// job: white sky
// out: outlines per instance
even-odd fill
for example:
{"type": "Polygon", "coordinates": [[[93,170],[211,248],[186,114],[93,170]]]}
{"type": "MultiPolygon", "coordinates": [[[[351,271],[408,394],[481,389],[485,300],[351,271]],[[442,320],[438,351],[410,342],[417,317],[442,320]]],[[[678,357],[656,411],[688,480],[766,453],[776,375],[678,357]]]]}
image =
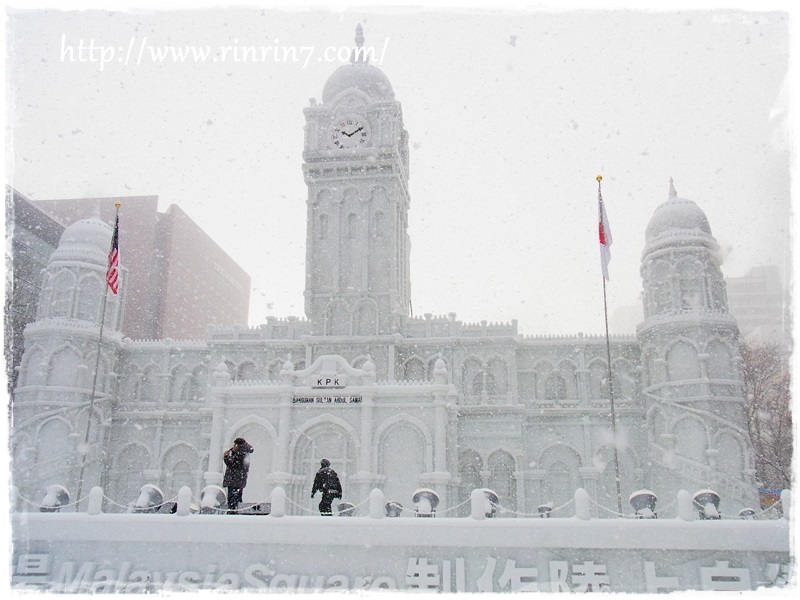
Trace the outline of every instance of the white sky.
{"type": "Polygon", "coordinates": [[[303,315],[306,191],[301,170],[304,120],[302,109],[320,96],[327,77],[342,63],[319,60],[326,46],[352,45],[355,25],[362,22],[367,45],[384,52],[379,67],[387,74],[401,103],[411,145],[410,214],[412,300],[414,315],[455,313],[464,322],[517,320],[524,334],[603,333],[603,301],[596,228],[596,174],[603,174],[603,193],[613,234],[609,310],[636,303],[641,289],[639,269],[645,227],[655,208],[667,198],[670,175],[680,196],[694,200],[705,212],[723,251],[725,276],[742,276],[752,265],[775,264],[790,268],[789,17],[785,3],[775,3],[780,12],[754,12],[754,8],[693,10],[491,10],[480,8],[273,9],[126,10],[132,1],[108,11],[12,11],[7,21],[7,182],[32,199],[158,194],[161,211],[176,203],[253,277],[250,323],[259,325],[266,316],[303,315]],[[202,47],[240,46],[314,47],[309,64],[286,62],[186,62],[135,60],[143,43],[149,48],[171,45],[202,47]],[[113,52],[112,62],[62,60],[62,44],[73,47],[76,60],[80,42],[113,52]]]}

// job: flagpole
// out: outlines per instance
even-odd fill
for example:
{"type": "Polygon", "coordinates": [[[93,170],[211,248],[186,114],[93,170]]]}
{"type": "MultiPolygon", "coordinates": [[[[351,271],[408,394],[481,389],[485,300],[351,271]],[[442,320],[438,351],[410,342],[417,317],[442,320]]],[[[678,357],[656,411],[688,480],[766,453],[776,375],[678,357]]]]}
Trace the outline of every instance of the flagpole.
{"type": "MultiPolygon", "coordinates": [[[[608,319],[606,284],[606,276],[604,272],[602,277],[603,285],[604,314],[608,373],[609,392],[612,424],[612,441],[614,464],[618,514],[622,516],[622,504],[620,474],[617,441],[617,432],[615,406],[613,388],[613,380],[608,319]]],[[[598,182],[598,198],[600,203],[602,203],[601,188],[602,175],[595,177],[598,182]]],[[[601,226],[605,225],[602,221],[604,215],[604,211],[600,211],[601,226]]]]}
{"type": "MultiPolygon", "coordinates": [[[[89,450],[89,443],[93,409],[95,402],[102,343],[108,294],[108,285],[104,285],[104,290],[99,331],[98,345],[91,393],[83,448],[81,465],[76,496],[76,513],[79,509],[79,503],[81,498],[87,458],[89,450]]],[[[115,227],[117,227],[120,202],[116,202],[115,227]]],[[[109,255],[113,251],[115,242],[115,235],[112,234],[111,246],[109,250],[109,255]]]]}
{"type": "Polygon", "coordinates": [[[606,343],[608,367],[608,373],[609,389],[612,424],[613,448],[614,463],[618,512],[621,516],[622,512],[622,505],[620,475],[619,462],[617,444],[617,436],[616,419],[613,386],[613,380],[611,364],[611,357],[608,324],[607,304],[606,295],[606,281],[603,277],[603,289],[606,339],[606,343]]]}

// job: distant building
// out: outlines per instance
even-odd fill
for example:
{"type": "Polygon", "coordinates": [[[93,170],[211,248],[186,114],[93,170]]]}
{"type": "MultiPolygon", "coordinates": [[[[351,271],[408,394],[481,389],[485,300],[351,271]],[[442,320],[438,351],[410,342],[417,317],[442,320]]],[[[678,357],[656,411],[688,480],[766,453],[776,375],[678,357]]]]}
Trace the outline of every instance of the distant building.
{"type": "Polygon", "coordinates": [[[791,319],[789,295],[781,281],[780,269],[776,266],[761,266],[752,268],[742,277],[726,277],[729,309],[736,319],[742,336],[746,338],[754,338],[766,342],[775,342],[784,346],[787,350],[791,349],[791,319]]]}
{"type": "Polygon", "coordinates": [[[247,324],[250,298],[250,276],[180,208],[173,204],[163,213],[157,212],[158,196],[137,196],[116,198],[85,198],[34,201],[36,206],[66,224],[91,216],[97,209],[103,222],[114,223],[115,201],[120,200],[120,251],[125,290],[122,311],[122,334],[133,339],[194,339],[204,337],[209,324],[223,326],[247,324]]]}
{"type": "Polygon", "coordinates": [[[11,256],[7,255],[6,273],[5,328],[6,369],[7,382],[10,390],[16,385],[17,373],[15,369],[20,363],[24,349],[23,333],[25,326],[36,318],[37,306],[42,287],[42,274],[64,231],[64,226],[45,213],[19,192],[8,186],[6,190],[6,238],[11,241],[11,256]]]}

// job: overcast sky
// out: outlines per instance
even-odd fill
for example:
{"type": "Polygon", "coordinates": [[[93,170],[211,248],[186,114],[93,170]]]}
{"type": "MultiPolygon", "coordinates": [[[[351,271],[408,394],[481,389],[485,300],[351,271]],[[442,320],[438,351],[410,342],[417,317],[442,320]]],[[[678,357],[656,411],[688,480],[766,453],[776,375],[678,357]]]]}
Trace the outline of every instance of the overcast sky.
{"type": "Polygon", "coordinates": [[[789,17],[786,12],[720,9],[702,10],[462,10],[431,6],[424,8],[345,10],[216,9],[157,11],[151,8],[107,11],[8,10],[6,76],[8,149],[5,181],[32,199],[158,194],[160,211],[176,203],[252,276],[251,325],[262,323],[266,316],[303,316],[306,192],[301,169],[305,106],[321,96],[325,80],[342,62],[325,60],[325,48],[351,45],[358,22],[401,103],[411,146],[410,211],[412,302],[414,315],[455,313],[464,322],[517,320],[523,334],[603,333],[603,301],[597,237],[597,174],[603,174],[603,194],[613,234],[609,309],[637,303],[641,289],[639,269],[646,225],[656,207],[668,197],[670,176],[680,196],[694,200],[705,212],[724,255],[723,274],[741,277],[750,267],[775,263],[787,269],[790,256],[789,17]],[[295,48],[300,60],[236,61],[233,48],[295,48]],[[216,61],[156,59],[155,54],[168,45],[211,49],[216,61]]]}

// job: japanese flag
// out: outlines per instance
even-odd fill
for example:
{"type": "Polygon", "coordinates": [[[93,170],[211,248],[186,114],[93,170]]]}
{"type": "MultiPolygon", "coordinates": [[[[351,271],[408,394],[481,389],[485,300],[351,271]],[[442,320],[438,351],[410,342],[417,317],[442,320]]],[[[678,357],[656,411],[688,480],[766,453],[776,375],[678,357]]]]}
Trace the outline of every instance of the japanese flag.
{"type": "Polygon", "coordinates": [[[600,254],[602,273],[605,280],[609,281],[608,266],[611,257],[610,252],[610,247],[612,243],[612,236],[601,193],[598,182],[598,187],[599,237],[600,254]]]}

